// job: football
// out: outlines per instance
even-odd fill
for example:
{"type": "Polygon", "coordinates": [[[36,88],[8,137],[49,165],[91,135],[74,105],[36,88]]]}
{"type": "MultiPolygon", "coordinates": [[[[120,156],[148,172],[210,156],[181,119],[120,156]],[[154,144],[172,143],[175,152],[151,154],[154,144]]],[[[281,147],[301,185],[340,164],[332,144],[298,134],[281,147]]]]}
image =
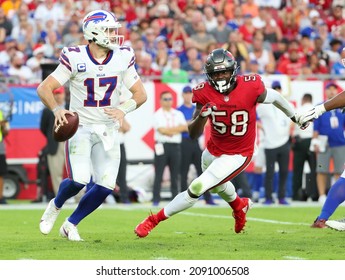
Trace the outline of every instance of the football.
{"type": "Polygon", "coordinates": [[[68,124],[54,126],[53,132],[53,136],[55,140],[59,142],[63,142],[71,138],[76,132],[78,128],[79,122],[79,117],[77,113],[73,111],[74,115],[74,116],[67,114],[65,115],[68,121],[68,124]]]}

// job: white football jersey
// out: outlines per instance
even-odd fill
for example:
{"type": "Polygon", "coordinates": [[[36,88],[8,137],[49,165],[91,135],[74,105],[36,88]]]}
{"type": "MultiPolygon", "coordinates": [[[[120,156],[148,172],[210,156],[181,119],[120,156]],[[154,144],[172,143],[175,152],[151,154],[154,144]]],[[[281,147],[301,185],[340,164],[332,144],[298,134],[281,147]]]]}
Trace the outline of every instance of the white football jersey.
{"type": "Polygon", "coordinates": [[[63,48],[59,59],[60,65],[52,74],[62,85],[69,80],[70,84],[70,110],[79,113],[80,124],[110,124],[113,122],[104,112],[104,108],[109,107],[116,107],[119,105],[122,86],[131,87],[139,78],[134,66],[135,62],[135,56],[132,48],[125,46],[113,51],[109,51],[108,56],[100,64],[92,55],[88,45],[79,45],[81,46],[67,47],[63,48]]]}

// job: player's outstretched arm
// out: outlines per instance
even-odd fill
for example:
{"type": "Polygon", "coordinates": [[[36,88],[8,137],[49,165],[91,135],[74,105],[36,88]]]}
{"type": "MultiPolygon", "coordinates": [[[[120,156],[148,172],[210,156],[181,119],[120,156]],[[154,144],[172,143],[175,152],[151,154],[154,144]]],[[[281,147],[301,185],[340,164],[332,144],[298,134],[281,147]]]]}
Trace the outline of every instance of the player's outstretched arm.
{"type": "Polygon", "coordinates": [[[308,122],[312,121],[320,116],[327,111],[328,111],[339,108],[344,108],[345,106],[345,91],[343,91],[336,96],[322,104],[316,106],[310,110],[300,115],[300,121],[304,122],[308,122]]]}
{"type": "Polygon", "coordinates": [[[275,90],[271,88],[266,88],[265,92],[259,96],[258,101],[258,103],[271,104],[272,104],[282,111],[285,115],[291,119],[291,120],[299,125],[301,129],[305,129],[308,125],[308,123],[306,122],[301,122],[301,120],[300,116],[295,113],[295,111],[293,107],[280,93],[275,90]]]}
{"type": "Polygon", "coordinates": [[[331,99],[325,102],[324,105],[326,111],[329,111],[334,109],[341,108],[345,107],[345,91],[343,91],[331,99]]]}
{"type": "MultiPolygon", "coordinates": [[[[305,113],[300,116],[302,122],[303,121],[311,121],[318,118],[320,116],[325,112],[328,111],[339,108],[344,108],[345,106],[345,91],[342,91],[336,96],[322,104],[316,106],[309,111],[305,113]]],[[[344,47],[341,53],[341,61],[344,67],[345,67],[345,47],[344,47]]]]}

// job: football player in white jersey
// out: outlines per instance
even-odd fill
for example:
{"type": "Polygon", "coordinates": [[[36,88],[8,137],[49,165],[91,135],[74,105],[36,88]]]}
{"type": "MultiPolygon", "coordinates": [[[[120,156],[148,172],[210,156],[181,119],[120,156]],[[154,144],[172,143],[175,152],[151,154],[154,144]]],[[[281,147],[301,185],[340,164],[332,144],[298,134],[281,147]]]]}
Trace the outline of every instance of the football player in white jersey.
{"type": "MultiPolygon", "coordinates": [[[[341,231],[345,231],[345,219],[339,220],[328,220],[333,214],[340,204],[341,205],[345,200],[345,169],[338,179],[331,187],[327,195],[327,197],[320,214],[315,220],[311,226],[314,228],[324,228],[328,227],[337,230],[341,231]]],[[[308,122],[312,121],[320,116],[324,113],[330,111],[334,109],[340,108],[344,109],[345,105],[345,90],[344,90],[331,99],[326,101],[322,104],[316,106],[309,111],[302,114],[299,118],[301,122],[308,122]]],[[[341,56],[341,62],[345,68],[345,48],[342,49],[341,56]]]]}
{"type": "Polygon", "coordinates": [[[63,124],[67,122],[66,114],[79,113],[79,127],[75,135],[65,143],[65,154],[68,177],[61,182],[57,196],[50,201],[40,221],[40,230],[43,234],[47,234],[51,231],[62,206],[66,200],[77,194],[90,180],[92,174],[94,185],[82,198],[75,211],[65,221],[60,229],[60,235],[72,241],[81,241],[77,228],[78,223],[101,205],[105,199],[114,189],[120,161],[120,146],[118,130],[125,115],[141,106],[147,99],[146,91],[135,69],[135,57],[133,49],[122,45],[124,37],[118,34],[118,30],[121,26],[114,14],[101,10],[91,12],[84,17],[82,24],[84,36],[89,44],[63,48],[59,60],[60,62],[55,71],[48,76],[39,86],[37,90],[39,96],[44,105],[51,109],[55,116],[55,124],[63,124]],[[56,105],[53,95],[53,91],[68,82],[71,94],[69,111],[56,105]],[[120,105],[119,99],[122,84],[132,92],[132,97],[120,105]]]}

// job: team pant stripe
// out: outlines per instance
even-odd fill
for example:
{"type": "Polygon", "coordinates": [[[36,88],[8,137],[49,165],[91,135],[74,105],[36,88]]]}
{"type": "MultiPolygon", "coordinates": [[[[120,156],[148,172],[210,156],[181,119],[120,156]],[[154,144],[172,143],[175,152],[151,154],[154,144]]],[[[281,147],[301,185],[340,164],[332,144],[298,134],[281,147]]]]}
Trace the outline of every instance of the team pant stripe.
{"type": "Polygon", "coordinates": [[[252,156],[248,157],[247,157],[244,163],[236,170],[223,180],[219,183],[213,187],[211,188],[213,188],[225,183],[230,180],[234,178],[235,177],[245,169],[249,164],[251,162],[252,156]]]}
{"type": "Polygon", "coordinates": [[[69,142],[68,139],[65,143],[65,158],[67,173],[68,178],[72,180],[73,180],[73,174],[70,160],[69,153],[69,142]]]}

